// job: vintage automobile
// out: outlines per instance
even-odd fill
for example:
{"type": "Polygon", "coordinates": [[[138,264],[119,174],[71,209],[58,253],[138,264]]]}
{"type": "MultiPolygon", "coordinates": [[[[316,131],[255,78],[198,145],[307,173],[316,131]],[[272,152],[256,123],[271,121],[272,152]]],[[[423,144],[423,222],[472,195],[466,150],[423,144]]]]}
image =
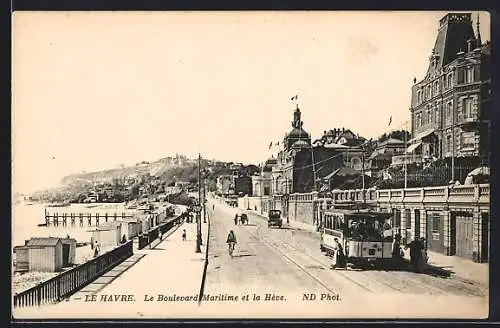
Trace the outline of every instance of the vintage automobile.
{"type": "Polygon", "coordinates": [[[280,228],[282,227],[283,219],[282,221],[281,215],[281,211],[279,210],[269,210],[268,217],[268,227],[274,226],[278,226],[280,228]]]}

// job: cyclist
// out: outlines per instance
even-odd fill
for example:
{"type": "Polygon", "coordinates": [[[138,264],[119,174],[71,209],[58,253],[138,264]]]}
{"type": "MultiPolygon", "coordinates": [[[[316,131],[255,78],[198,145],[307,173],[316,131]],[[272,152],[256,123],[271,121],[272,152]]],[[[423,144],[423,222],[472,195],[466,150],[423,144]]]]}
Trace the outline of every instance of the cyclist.
{"type": "Polygon", "coordinates": [[[231,256],[231,258],[234,250],[235,245],[237,242],[236,236],[233,230],[231,230],[228,235],[227,237],[228,251],[231,256]]]}

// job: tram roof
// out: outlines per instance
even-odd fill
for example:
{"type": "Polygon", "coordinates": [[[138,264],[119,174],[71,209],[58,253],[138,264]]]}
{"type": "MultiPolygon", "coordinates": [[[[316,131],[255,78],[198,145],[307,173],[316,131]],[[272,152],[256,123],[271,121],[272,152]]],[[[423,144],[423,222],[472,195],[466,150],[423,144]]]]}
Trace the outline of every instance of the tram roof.
{"type": "Polygon", "coordinates": [[[376,211],[367,209],[331,209],[325,211],[325,214],[342,214],[351,216],[355,217],[372,218],[388,218],[392,216],[392,213],[376,211]]]}

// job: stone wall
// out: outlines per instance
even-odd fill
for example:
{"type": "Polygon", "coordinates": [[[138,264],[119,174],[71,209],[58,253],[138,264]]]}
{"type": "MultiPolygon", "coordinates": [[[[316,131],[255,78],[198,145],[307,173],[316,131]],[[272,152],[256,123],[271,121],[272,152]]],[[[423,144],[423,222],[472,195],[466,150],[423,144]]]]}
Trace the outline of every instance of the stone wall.
{"type": "Polygon", "coordinates": [[[262,212],[267,212],[271,207],[271,197],[239,197],[238,200],[238,208],[242,210],[251,210],[259,212],[261,212],[261,208],[262,208],[262,212]]]}
{"type": "Polygon", "coordinates": [[[306,223],[310,224],[314,224],[314,205],[313,201],[306,201],[290,200],[289,205],[289,219],[306,223]]]}

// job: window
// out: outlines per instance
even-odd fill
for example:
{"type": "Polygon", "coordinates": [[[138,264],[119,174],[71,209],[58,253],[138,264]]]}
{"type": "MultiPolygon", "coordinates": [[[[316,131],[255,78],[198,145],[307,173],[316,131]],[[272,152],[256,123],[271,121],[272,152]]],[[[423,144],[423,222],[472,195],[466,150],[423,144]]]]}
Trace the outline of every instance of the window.
{"type": "Polygon", "coordinates": [[[439,92],[439,82],[436,80],[434,83],[434,93],[436,96],[439,92]]]}
{"type": "Polygon", "coordinates": [[[406,209],[404,210],[405,224],[405,229],[411,229],[411,211],[410,209],[406,209]]]}
{"type": "Polygon", "coordinates": [[[467,98],[463,99],[463,114],[465,119],[473,119],[475,115],[474,106],[473,107],[474,104],[473,99],[469,97],[470,98],[467,98]]]}
{"type": "Polygon", "coordinates": [[[401,226],[401,211],[397,209],[393,209],[393,227],[398,228],[402,227],[401,226]]]}
{"type": "Polygon", "coordinates": [[[360,170],[361,168],[361,160],[359,158],[355,157],[351,159],[352,168],[354,168],[356,170],[360,170]]]}
{"type": "Polygon", "coordinates": [[[445,82],[446,88],[451,88],[453,84],[452,81],[453,73],[448,73],[448,75],[446,77],[446,84],[445,82]]]}
{"type": "Polygon", "coordinates": [[[458,76],[457,77],[457,83],[459,84],[463,84],[465,79],[464,78],[465,72],[464,68],[458,68],[457,71],[458,76]]]}
{"type": "Polygon", "coordinates": [[[475,137],[474,132],[463,132],[461,136],[461,139],[462,149],[474,149],[475,147],[475,137]]]}
{"type": "Polygon", "coordinates": [[[432,232],[433,234],[437,233],[437,235],[440,231],[440,226],[441,218],[439,214],[437,213],[433,213],[432,216],[432,232]]]}
{"type": "Polygon", "coordinates": [[[422,91],[420,90],[418,90],[417,95],[417,104],[420,104],[422,101],[422,91]]]}
{"type": "Polygon", "coordinates": [[[452,110],[453,110],[452,106],[452,102],[451,101],[446,104],[446,119],[450,121],[452,120],[452,110]]]}
{"type": "Polygon", "coordinates": [[[419,127],[422,125],[421,118],[421,113],[417,113],[416,116],[416,126],[419,127]]]}
{"type": "Polygon", "coordinates": [[[468,67],[466,71],[466,79],[467,83],[471,83],[475,81],[474,67],[472,66],[470,67],[468,67]]]}
{"type": "Polygon", "coordinates": [[[440,105],[437,105],[435,108],[435,123],[438,124],[439,124],[440,120],[440,105]]]}
{"type": "Polygon", "coordinates": [[[446,148],[448,152],[451,152],[452,146],[452,142],[451,135],[448,135],[446,138],[446,148]]]}

